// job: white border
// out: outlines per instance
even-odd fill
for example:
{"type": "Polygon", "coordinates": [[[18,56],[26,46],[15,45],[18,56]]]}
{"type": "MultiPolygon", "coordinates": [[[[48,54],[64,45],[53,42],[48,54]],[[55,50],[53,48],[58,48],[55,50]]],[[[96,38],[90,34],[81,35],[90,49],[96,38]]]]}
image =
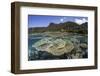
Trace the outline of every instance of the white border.
{"type": "Polygon", "coordinates": [[[21,30],[20,35],[20,68],[21,70],[30,69],[36,69],[51,68],[69,67],[82,66],[89,66],[94,65],[94,11],[79,10],[77,9],[78,10],[74,9],[75,10],[71,9],[61,9],[49,8],[33,7],[21,7],[20,10],[20,20],[21,18],[20,23],[21,21],[20,26],[20,32],[21,30]],[[39,15],[50,15],[65,16],[77,16],[88,17],[88,59],[77,59],[61,60],[48,60],[44,61],[46,60],[38,61],[28,61],[28,40],[27,42],[28,38],[28,14],[39,15]]]}

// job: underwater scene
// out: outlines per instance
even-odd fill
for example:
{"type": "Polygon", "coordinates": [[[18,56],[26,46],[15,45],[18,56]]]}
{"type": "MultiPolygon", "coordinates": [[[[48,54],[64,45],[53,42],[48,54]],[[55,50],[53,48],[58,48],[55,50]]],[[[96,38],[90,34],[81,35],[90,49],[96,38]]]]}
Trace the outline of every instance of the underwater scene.
{"type": "Polygon", "coordinates": [[[29,61],[36,60],[49,60],[66,59],[79,59],[88,58],[88,18],[86,17],[82,17],[66,16],[53,16],[37,15],[29,15],[28,18],[28,59],[29,61]]]}

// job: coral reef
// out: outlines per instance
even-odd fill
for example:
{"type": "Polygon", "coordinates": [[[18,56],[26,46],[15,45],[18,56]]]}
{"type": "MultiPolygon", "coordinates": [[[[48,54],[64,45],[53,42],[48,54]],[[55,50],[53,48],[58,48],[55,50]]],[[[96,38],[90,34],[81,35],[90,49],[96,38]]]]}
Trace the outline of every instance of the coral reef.
{"type": "MultiPolygon", "coordinates": [[[[48,60],[55,59],[75,59],[84,58],[88,58],[88,46],[87,41],[88,43],[87,38],[87,36],[86,35],[68,34],[70,35],[66,34],[65,36],[65,33],[62,37],[58,35],[59,36],[55,35],[57,36],[52,36],[50,35],[46,36],[46,33],[44,36],[46,37],[41,37],[40,39],[33,43],[32,42],[31,49],[29,49],[29,60],[44,60],[48,59],[46,60],[50,59],[48,60]]],[[[34,42],[34,39],[33,40],[34,42]]]]}

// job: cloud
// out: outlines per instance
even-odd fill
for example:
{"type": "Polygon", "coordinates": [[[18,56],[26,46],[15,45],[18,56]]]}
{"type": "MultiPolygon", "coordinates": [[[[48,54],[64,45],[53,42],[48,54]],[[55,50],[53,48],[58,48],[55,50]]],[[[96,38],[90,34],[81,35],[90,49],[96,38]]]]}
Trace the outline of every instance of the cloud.
{"type": "Polygon", "coordinates": [[[59,20],[62,22],[65,20],[63,18],[59,20]]]}
{"type": "Polygon", "coordinates": [[[64,17],[60,19],[60,22],[64,22],[66,19],[66,17],[64,17]]]}
{"type": "Polygon", "coordinates": [[[82,19],[75,19],[75,22],[80,25],[81,24],[86,22],[88,21],[84,18],[82,19]]]}

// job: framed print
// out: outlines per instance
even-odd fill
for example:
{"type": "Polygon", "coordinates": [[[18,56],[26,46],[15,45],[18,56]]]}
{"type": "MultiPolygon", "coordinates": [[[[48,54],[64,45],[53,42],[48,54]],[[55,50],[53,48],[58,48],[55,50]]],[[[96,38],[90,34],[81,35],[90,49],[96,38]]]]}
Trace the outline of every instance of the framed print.
{"type": "Polygon", "coordinates": [[[96,69],[97,67],[97,7],[91,6],[87,6],[67,5],[55,4],[37,3],[17,2],[13,2],[11,5],[11,72],[16,74],[29,73],[49,72],[62,71],[82,70],[91,69],[96,69]]]}

